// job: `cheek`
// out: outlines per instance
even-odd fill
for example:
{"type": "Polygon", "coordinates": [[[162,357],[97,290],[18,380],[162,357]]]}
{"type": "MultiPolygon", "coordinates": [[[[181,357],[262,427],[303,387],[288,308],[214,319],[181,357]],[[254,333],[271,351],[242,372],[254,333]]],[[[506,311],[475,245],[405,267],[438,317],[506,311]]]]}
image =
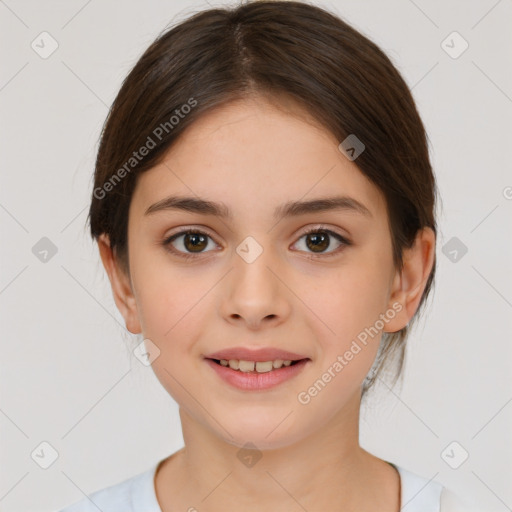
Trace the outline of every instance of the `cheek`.
{"type": "Polygon", "coordinates": [[[138,310],[144,336],[152,340],[162,350],[174,349],[179,348],[179,344],[174,341],[178,339],[186,341],[187,337],[182,335],[185,330],[188,334],[188,338],[193,337],[193,326],[198,324],[196,316],[200,313],[202,306],[201,299],[211,286],[206,283],[199,283],[193,272],[188,271],[182,268],[163,263],[156,264],[142,254],[134,254],[132,275],[136,296],[138,310]]]}
{"type": "Polygon", "coordinates": [[[373,325],[386,308],[389,291],[388,269],[381,268],[374,264],[370,265],[360,258],[358,262],[348,265],[342,265],[336,272],[329,274],[322,287],[315,287],[313,291],[307,294],[308,302],[321,319],[336,333],[331,333],[336,338],[342,338],[353,337],[366,327],[373,325]]]}
{"type": "Polygon", "coordinates": [[[381,317],[386,311],[389,294],[389,283],[392,260],[390,256],[386,259],[386,253],[380,254],[374,245],[373,250],[358,251],[357,256],[344,260],[337,269],[316,280],[316,285],[310,289],[306,303],[316,315],[308,315],[314,332],[321,333],[318,338],[322,368],[336,375],[331,388],[337,396],[355,388],[363,380],[373,363],[378,350],[383,326],[381,317]],[[340,362],[338,356],[344,358],[340,362]]]}
{"type": "Polygon", "coordinates": [[[325,280],[325,285],[314,289],[313,293],[309,295],[307,303],[316,314],[308,316],[312,332],[321,333],[317,338],[320,348],[318,370],[314,376],[303,388],[297,398],[300,405],[308,415],[325,422],[340,409],[340,404],[346,404],[354,396],[359,394],[361,385],[375,360],[381,338],[380,314],[385,313],[387,303],[388,283],[384,269],[370,265],[362,258],[355,262],[342,268],[325,280]]]}
{"type": "Polygon", "coordinates": [[[137,291],[137,301],[144,338],[150,340],[159,350],[158,357],[152,361],[153,372],[161,384],[178,404],[187,404],[190,400],[191,372],[195,371],[193,366],[200,362],[199,353],[196,361],[192,355],[198,351],[197,341],[205,334],[200,330],[206,314],[205,307],[208,301],[205,295],[212,286],[194,278],[192,273],[168,266],[146,265],[141,266],[139,261],[138,271],[133,274],[134,284],[137,291]]]}

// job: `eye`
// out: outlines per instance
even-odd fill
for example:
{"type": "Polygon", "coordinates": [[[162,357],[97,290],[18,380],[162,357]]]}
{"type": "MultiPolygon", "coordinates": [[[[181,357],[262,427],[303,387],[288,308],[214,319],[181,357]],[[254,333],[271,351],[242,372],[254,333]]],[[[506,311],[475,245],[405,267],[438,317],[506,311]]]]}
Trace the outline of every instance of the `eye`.
{"type": "MultiPolygon", "coordinates": [[[[164,240],[162,244],[168,251],[181,257],[186,259],[199,257],[203,253],[208,252],[209,240],[215,245],[211,236],[207,233],[198,229],[187,229],[174,234],[164,240]]],[[[321,257],[327,257],[335,255],[341,251],[344,247],[353,244],[348,239],[340,234],[328,229],[321,227],[317,227],[307,230],[299,239],[298,243],[305,237],[305,251],[311,250],[313,254],[309,257],[313,259],[321,257]],[[325,251],[333,245],[331,239],[334,238],[337,242],[339,247],[327,252],[325,251]]]]}
{"type": "Polygon", "coordinates": [[[310,258],[327,257],[337,254],[346,246],[350,246],[351,242],[345,237],[340,234],[328,229],[321,227],[316,227],[309,230],[300,237],[299,241],[305,238],[305,251],[310,250],[314,253],[310,258]],[[332,246],[331,238],[335,238],[338,244],[338,248],[329,252],[325,251],[332,246]]]}
{"type": "Polygon", "coordinates": [[[193,258],[204,252],[209,252],[204,250],[208,245],[208,239],[213,240],[206,232],[196,229],[189,229],[176,233],[164,240],[163,245],[167,250],[184,258],[193,258]],[[180,248],[177,248],[172,244],[177,241],[179,242],[175,244],[180,248]],[[181,241],[179,239],[183,237],[181,241]]]}

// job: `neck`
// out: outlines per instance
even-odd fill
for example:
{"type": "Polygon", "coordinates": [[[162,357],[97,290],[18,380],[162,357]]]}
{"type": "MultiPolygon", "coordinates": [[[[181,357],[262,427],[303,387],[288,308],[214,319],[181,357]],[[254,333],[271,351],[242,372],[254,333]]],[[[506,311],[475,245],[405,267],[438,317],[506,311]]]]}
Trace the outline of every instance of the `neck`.
{"type": "MultiPolygon", "coordinates": [[[[297,509],[316,510],[356,510],[364,503],[368,504],[368,487],[378,485],[384,473],[389,476],[393,468],[383,471],[386,464],[359,447],[359,418],[360,398],[357,394],[337,416],[333,416],[323,427],[297,442],[277,448],[260,450],[256,447],[235,446],[194,420],[184,409],[180,409],[185,447],[178,453],[173,474],[174,484],[170,482],[171,472],[163,473],[164,485],[173,485],[174,503],[176,503],[176,493],[181,493],[186,510],[193,506],[202,511],[229,510],[235,502],[237,507],[247,512],[260,511],[266,507],[274,511],[297,509]]],[[[169,489],[169,504],[173,500],[169,489]]]]}

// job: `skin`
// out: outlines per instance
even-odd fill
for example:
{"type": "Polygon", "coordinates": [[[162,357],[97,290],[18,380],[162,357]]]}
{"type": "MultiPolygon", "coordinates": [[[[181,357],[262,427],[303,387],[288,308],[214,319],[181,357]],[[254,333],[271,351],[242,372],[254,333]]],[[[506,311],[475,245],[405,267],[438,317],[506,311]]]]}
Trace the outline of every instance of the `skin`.
{"type": "MultiPolygon", "coordinates": [[[[284,98],[277,103],[256,96],[250,100],[237,101],[206,114],[188,128],[168,152],[163,162],[140,176],[130,206],[128,230],[129,275],[122,270],[104,234],[99,240],[100,255],[112,285],[115,301],[131,333],[141,333],[161,350],[152,367],[161,384],[179,404],[185,447],[161,462],[154,482],[162,512],[181,510],[217,511],[232,509],[234,502],[243,511],[339,510],[397,512],[400,507],[400,480],[395,468],[359,447],[360,387],[376,356],[381,331],[307,404],[298,403],[297,394],[308,389],[350,346],[355,337],[398,302],[403,308],[383,327],[385,332],[397,332],[411,320],[418,306],[434,261],[435,235],[428,227],[418,233],[414,246],[405,252],[402,272],[393,267],[391,238],[384,196],[338,149],[339,140],[284,98]],[[298,353],[312,359],[299,375],[269,391],[242,392],[223,382],[202,358],[205,354],[235,346],[259,347],[272,346],[298,353]],[[330,197],[336,192],[356,199],[368,208],[370,216],[346,210],[311,213],[275,221],[272,216],[274,208],[288,201],[330,197]],[[148,207],[171,194],[194,195],[227,205],[234,212],[232,220],[176,210],[143,215],[148,207]],[[166,238],[186,228],[200,228],[212,237],[195,260],[186,260],[162,246],[166,238]],[[342,246],[331,236],[329,247],[319,254],[308,246],[305,231],[320,225],[350,239],[352,245],[342,246]],[[252,236],[264,250],[254,262],[248,264],[235,250],[247,236],[252,236]],[[242,464],[236,454],[248,442],[254,443],[262,457],[252,468],[242,464]]],[[[182,236],[172,243],[176,251],[188,252],[182,236]]]]}

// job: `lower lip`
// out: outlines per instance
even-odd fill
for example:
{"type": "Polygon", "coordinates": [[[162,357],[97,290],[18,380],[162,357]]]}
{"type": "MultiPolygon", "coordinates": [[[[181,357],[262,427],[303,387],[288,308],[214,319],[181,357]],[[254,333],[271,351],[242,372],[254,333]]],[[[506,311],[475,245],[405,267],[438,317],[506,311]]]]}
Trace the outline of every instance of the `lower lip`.
{"type": "Polygon", "coordinates": [[[310,359],[305,359],[295,364],[266,372],[262,373],[252,372],[242,372],[238,370],[234,370],[229,367],[223,366],[210,359],[205,360],[213,370],[226,382],[236,388],[246,391],[258,391],[272,388],[284,382],[289,380],[301,372],[310,359]]]}

